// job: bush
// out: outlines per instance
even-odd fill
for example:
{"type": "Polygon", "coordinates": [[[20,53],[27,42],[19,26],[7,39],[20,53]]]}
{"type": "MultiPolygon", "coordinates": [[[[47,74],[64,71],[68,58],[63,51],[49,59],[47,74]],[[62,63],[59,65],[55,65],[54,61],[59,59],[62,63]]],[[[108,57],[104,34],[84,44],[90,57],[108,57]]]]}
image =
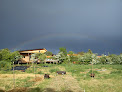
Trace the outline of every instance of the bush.
{"type": "Polygon", "coordinates": [[[11,69],[11,62],[4,61],[0,61],[0,69],[11,69]]]}

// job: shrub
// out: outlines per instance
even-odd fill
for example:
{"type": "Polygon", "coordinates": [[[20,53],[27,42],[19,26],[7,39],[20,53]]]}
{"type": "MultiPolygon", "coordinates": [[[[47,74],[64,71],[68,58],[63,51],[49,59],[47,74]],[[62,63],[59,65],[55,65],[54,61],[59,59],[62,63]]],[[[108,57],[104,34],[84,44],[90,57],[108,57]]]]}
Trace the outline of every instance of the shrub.
{"type": "Polygon", "coordinates": [[[0,61],[0,69],[11,69],[11,62],[4,61],[0,61]]]}

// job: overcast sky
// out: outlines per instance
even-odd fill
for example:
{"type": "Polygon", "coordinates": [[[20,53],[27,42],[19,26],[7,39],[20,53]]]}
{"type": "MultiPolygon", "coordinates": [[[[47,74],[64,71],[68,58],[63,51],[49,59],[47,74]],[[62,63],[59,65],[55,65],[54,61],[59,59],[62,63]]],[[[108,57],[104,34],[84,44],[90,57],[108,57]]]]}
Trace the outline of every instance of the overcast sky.
{"type": "Polygon", "coordinates": [[[68,51],[72,51],[77,52],[83,51],[85,52],[89,50],[87,49],[91,49],[94,53],[105,54],[109,52],[111,54],[118,54],[122,53],[122,0],[0,0],[0,49],[7,48],[11,50],[29,49],[44,48],[54,53],[58,53],[59,47],[66,47],[68,51]]]}

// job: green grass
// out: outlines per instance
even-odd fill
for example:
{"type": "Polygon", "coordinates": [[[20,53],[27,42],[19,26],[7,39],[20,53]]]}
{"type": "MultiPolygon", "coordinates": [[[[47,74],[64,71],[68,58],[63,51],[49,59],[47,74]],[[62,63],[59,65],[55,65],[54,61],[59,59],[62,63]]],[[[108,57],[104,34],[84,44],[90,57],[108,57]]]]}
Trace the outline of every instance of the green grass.
{"type": "Polygon", "coordinates": [[[35,82],[32,82],[28,81],[32,78],[28,77],[24,79],[18,79],[16,83],[16,85],[19,85],[19,87],[32,87],[34,83],[35,82]]]}
{"type": "MultiPolygon", "coordinates": [[[[62,64],[58,65],[54,64],[40,64],[36,65],[36,66],[35,70],[36,74],[44,75],[42,74],[48,73],[53,76],[53,77],[49,79],[45,79],[39,83],[37,82],[28,81],[32,79],[31,77],[28,77],[24,79],[16,79],[16,85],[18,85],[18,87],[34,87],[28,92],[37,92],[41,90],[42,92],[48,88],[48,86],[53,84],[52,80],[56,78],[56,76],[60,76],[61,77],[60,75],[56,75],[55,77],[56,71],[62,71],[64,68],[67,73],[67,75],[72,75],[72,77],[76,79],[78,83],[81,88],[86,90],[86,92],[121,92],[122,88],[121,86],[122,84],[122,65],[93,65],[93,73],[95,73],[95,78],[91,78],[90,75],[92,72],[92,65],[83,65],[73,64],[69,63],[71,64],[62,64]],[[42,67],[44,66],[49,66],[47,67],[42,67]],[[101,70],[105,70],[106,71],[103,71],[101,70]],[[100,70],[100,71],[96,71],[99,70],[100,70]]],[[[5,81],[1,79],[0,82],[0,87],[5,87],[5,90],[9,90],[13,87],[9,84],[11,83],[12,85],[12,78],[11,80],[7,79],[5,81]]],[[[29,74],[33,74],[33,67],[30,67],[24,72],[19,71],[15,71],[15,74],[22,74],[20,73],[29,74]]],[[[2,70],[1,69],[0,74],[11,74],[14,72],[12,71],[6,71],[2,70]]],[[[60,90],[66,92],[64,91],[68,89],[65,89],[63,86],[60,90]]],[[[58,87],[60,87],[59,85],[58,87]]]]}
{"type": "Polygon", "coordinates": [[[41,71],[40,71],[36,74],[45,74],[41,71]]]}
{"type": "Polygon", "coordinates": [[[51,73],[55,72],[56,74],[56,71],[60,71],[60,69],[58,68],[54,68],[56,69],[50,69],[49,72],[51,73]]]}

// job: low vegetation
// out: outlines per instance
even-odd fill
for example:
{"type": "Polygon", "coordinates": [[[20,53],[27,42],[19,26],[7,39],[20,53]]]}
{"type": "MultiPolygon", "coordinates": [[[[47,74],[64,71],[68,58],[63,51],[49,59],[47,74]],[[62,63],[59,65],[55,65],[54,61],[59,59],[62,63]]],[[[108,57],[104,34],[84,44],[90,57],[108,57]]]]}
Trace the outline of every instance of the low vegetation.
{"type": "MultiPolygon", "coordinates": [[[[61,92],[83,92],[84,90],[87,92],[121,92],[122,88],[121,86],[122,84],[122,54],[118,55],[116,55],[112,54],[107,56],[103,55],[99,57],[90,50],[87,51],[89,52],[78,52],[78,54],[75,54],[75,53],[71,51],[67,53],[66,49],[62,48],[61,47],[59,53],[54,56],[50,58],[55,59],[61,62],[62,63],[56,64],[37,64],[35,63],[31,64],[23,65],[21,66],[28,66],[30,67],[25,70],[25,72],[16,70],[13,72],[12,70],[13,64],[12,66],[14,60],[15,61],[22,57],[22,56],[17,53],[19,52],[11,52],[7,49],[0,50],[0,91],[13,92],[13,91],[17,92],[21,90],[21,91],[26,92],[56,92],[54,91],[61,92]],[[59,75],[55,72],[58,71],[66,71],[66,75],[59,75]],[[93,65],[93,72],[96,76],[93,78],[89,76],[92,72],[92,63],[93,65]],[[49,74],[50,78],[48,79],[44,79],[44,74],[49,74]]],[[[51,54],[53,53],[49,52],[45,54],[33,54],[32,56],[32,60],[34,60],[38,59],[42,61],[45,61],[46,57],[46,55],[53,55],[51,54]]],[[[20,66],[22,65],[14,65],[15,66],[20,66]]]]}
{"type": "MultiPolygon", "coordinates": [[[[55,65],[47,64],[46,65],[50,67],[42,67],[46,64],[37,65],[36,66],[35,73],[32,71],[31,71],[33,67],[32,66],[28,68],[25,72],[17,71],[16,69],[15,74],[15,83],[16,89],[19,88],[27,88],[28,92],[32,87],[34,91],[35,90],[39,90],[43,91],[48,90],[53,90],[52,92],[56,91],[60,91],[62,92],[66,90],[72,91],[75,92],[79,92],[85,89],[86,91],[87,92],[121,92],[122,88],[121,89],[122,81],[122,69],[121,65],[94,65],[93,68],[93,72],[95,75],[94,79],[90,77],[92,66],[93,65],[83,65],[68,63],[70,64],[62,64],[58,65],[54,64],[55,65]],[[55,73],[59,70],[66,71],[66,75],[58,75],[55,73]],[[48,74],[50,75],[50,79],[44,79],[44,74],[48,74]],[[27,72],[30,71],[32,72],[27,72]],[[75,91],[76,90],[78,91],[75,91]]],[[[7,71],[3,73],[3,71],[0,71],[0,88],[4,90],[8,91],[13,89],[13,75],[12,71],[8,71],[10,70],[7,71]]],[[[46,91],[49,92],[51,91],[46,91]]]]}

